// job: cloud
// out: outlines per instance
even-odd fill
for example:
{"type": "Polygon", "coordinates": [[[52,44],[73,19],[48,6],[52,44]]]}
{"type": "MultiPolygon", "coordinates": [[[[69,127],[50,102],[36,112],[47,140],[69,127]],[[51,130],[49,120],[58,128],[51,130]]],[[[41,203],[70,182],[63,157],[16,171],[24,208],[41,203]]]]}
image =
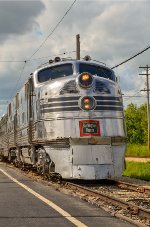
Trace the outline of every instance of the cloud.
{"type": "MultiPolygon", "coordinates": [[[[51,58],[59,53],[70,52],[76,50],[76,34],[80,34],[81,48],[81,58],[88,54],[94,59],[101,61],[112,67],[138,52],[150,44],[149,38],[150,34],[149,17],[150,5],[150,1],[134,1],[130,0],[110,1],[96,1],[78,0],[70,11],[59,25],[55,32],[49,38],[38,52],[32,57],[39,60],[28,61],[18,84],[19,76],[24,63],[0,62],[0,100],[11,99],[13,94],[17,91],[26,80],[34,69],[39,65],[49,60],[49,58],[40,59],[41,57],[48,56],[51,58]]],[[[43,41],[51,32],[63,16],[73,1],[68,0],[58,1],[52,1],[42,0],[40,1],[0,1],[0,54],[0,61],[5,60],[28,60],[31,56],[39,47],[43,41]]],[[[120,77],[120,83],[122,90],[125,95],[135,93],[144,87],[145,78],[137,75],[140,73],[139,66],[144,66],[149,63],[150,55],[150,50],[149,50],[131,61],[115,69],[116,74],[120,77]]],[[[63,56],[75,58],[75,52],[63,56]]],[[[0,102],[0,107],[4,109],[0,102]]],[[[140,101],[136,99],[137,104],[140,101]]]]}
{"type": "Polygon", "coordinates": [[[26,1],[28,2],[22,1],[0,1],[0,40],[1,42],[6,40],[6,39],[10,38],[10,36],[22,35],[31,31],[34,27],[38,27],[38,24],[35,19],[45,8],[43,3],[40,1],[35,2],[33,1],[26,1]]]}

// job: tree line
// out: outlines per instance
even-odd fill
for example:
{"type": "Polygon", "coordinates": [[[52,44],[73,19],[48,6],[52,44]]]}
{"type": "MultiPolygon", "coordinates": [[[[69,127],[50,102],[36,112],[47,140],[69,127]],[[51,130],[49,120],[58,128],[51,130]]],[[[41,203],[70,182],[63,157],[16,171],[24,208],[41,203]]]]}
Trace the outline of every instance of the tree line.
{"type": "Polygon", "coordinates": [[[146,104],[142,104],[142,105],[138,107],[138,106],[132,103],[130,104],[129,104],[125,110],[126,127],[127,131],[128,142],[132,144],[143,144],[147,143],[148,132],[147,125],[147,106],[146,104]]]}

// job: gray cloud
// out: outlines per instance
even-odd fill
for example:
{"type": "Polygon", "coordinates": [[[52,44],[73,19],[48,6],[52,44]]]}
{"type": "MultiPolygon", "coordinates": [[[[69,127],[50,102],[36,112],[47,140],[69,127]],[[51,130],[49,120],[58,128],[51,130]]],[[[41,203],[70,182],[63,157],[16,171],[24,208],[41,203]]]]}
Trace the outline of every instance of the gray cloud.
{"type": "Polygon", "coordinates": [[[37,21],[36,23],[35,19],[45,8],[44,4],[40,1],[35,1],[37,2],[31,1],[4,1],[0,1],[0,41],[4,41],[12,35],[21,35],[31,31],[34,26],[38,26],[37,21]]]}
{"type": "MultiPolygon", "coordinates": [[[[60,46],[60,48],[66,44],[65,40],[67,39],[68,45],[72,37],[79,33],[80,33],[81,37],[81,51],[85,50],[95,58],[104,61],[112,66],[118,63],[125,58],[133,54],[149,44],[149,38],[150,30],[149,21],[150,1],[131,1],[127,0],[121,1],[81,1],[77,1],[73,8],[53,35],[51,41],[53,44],[52,49],[55,45],[54,45],[57,41],[57,46],[60,46]],[[53,38],[53,37],[55,37],[54,43],[53,38]]],[[[49,10],[53,9],[55,13],[50,15],[50,19],[53,25],[61,18],[67,7],[65,6],[71,4],[66,1],[59,2],[58,1],[54,2],[49,2],[49,10]]]]}
{"type": "MultiPolygon", "coordinates": [[[[76,49],[75,42],[75,35],[80,33],[81,49],[81,56],[84,57],[87,53],[94,59],[105,62],[108,66],[113,66],[133,55],[148,45],[150,45],[150,30],[149,21],[150,1],[123,0],[117,1],[113,0],[107,1],[96,1],[78,0],[51,37],[47,41],[34,57],[35,58],[71,51],[76,49]]],[[[0,2],[0,41],[7,41],[0,46],[1,59],[23,60],[27,59],[36,50],[62,17],[71,4],[71,0],[55,1],[40,0],[43,2],[35,1],[10,1],[0,2]],[[43,36],[37,36],[37,32],[41,32],[43,36]]],[[[134,93],[144,88],[145,77],[142,78],[138,76],[139,71],[139,65],[144,66],[150,63],[150,50],[149,50],[131,61],[115,69],[116,74],[120,76],[120,82],[122,90],[125,95],[134,93]]],[[[6,100],[12,98],[12,92],[14,96],[16,92],[16,86],[23,63],[17,64],[0,63],[0,100],[6,100]]],[[[40,64],[45,62],[48,58],[46,59],[28,62],[17,88],[20,88],[30,73],[40,64]]],[[[0,116],[5,106],[0,103],[0,116]]],[[[74,58],[75,54],[63,56],[70,56],[74,58]]],[[[139,98],[135,101],[139,102],[139,98]]]]}
{"type": "Polygon", "coordinates": [[[16,91],[16,81],[17,81],[19,77],[19,73],[17,74],[15,70],[13,70],[9,67],[8,66],[8,71],[6,72],[2,75],[1,75],[0,92],[0,100],[10,100],[10,96],[11,98],[15,95],[16,91]]]}

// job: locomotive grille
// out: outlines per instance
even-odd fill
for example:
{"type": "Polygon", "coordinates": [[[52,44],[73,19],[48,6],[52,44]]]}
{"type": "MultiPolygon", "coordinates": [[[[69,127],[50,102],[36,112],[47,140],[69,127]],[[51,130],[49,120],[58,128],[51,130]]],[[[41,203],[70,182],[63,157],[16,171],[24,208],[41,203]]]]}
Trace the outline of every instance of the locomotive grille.
{"type": "MultiPolygon", "coordinates": [[[[47,103],[40,105],[41,113],[41,114],[57,112],[70,111],[68,112],[78,111],[82,111],[78,103],[81,96],[74,96],[66,97],[60,96],[62,97],[50,98],[48,99],[48,103],[47,103]]],[[[96,101],[97,104],[95,109],[92,111],[103,111],[107,110],[111,111],[123,111],[122,101],[120,97],[102,96],[93,96],[96,101]]]]}
{"type": "Polygon", "coordinates": [[[68,82],[67,82],[61,90],[60,93],[60,95],[70,93],[68,94],[73,93],[79,93],[79,90],[77,89],[77,85],[75,81],[76,80],[72,80],[68,82]]]}
{"type": "Polygon", "coordinates": [[[95,85],[95,92],[97,93],[101,93],[110,94],[111,93],[107,86],[106,85],[106,84],[100,81],[96,80],[95,85]]]}

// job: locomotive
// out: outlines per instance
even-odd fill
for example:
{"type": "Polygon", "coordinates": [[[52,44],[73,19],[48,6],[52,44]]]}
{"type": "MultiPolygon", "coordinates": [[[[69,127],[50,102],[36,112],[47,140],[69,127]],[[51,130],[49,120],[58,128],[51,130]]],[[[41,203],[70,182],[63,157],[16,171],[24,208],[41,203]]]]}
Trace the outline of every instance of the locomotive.
{"type": "Polygon", "coordinates": [[[57,56],[54,60],[50,60],[49,63],[38,68],[32,73],[27,81],[9,104],[6,113],[0,120],[0,156],[19,167],[25,166],[30,167],[35,167],[40,174],[51,174],[55,173],[61,175],[62,178],[71,179],[77,179],[94,180],[111,178],[121,176],[124,166],[124,159],[126,147],[126,134],[121,90],[117,82],[117,78],[113,70],[101,63],[93,61],[86,57],[84,60],[65,59],[61,59],[57,56]]]}

